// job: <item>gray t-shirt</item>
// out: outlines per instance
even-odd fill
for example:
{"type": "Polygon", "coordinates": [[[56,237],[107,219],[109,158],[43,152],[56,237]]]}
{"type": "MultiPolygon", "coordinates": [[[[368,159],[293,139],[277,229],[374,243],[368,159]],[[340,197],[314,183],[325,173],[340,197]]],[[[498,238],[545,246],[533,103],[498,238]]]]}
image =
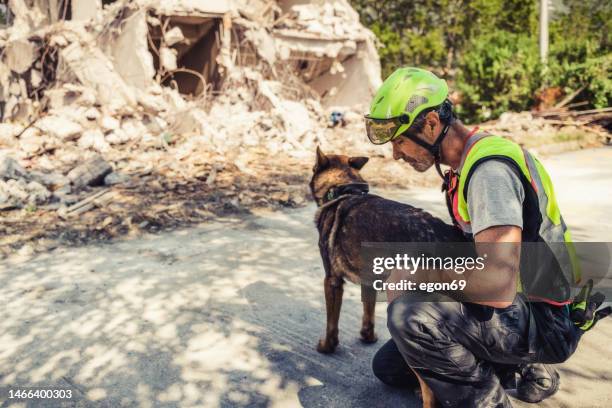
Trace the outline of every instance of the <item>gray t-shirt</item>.
{"type": "Polygon", "coordinates": [[[525,193],[517,170],[509,164],[500,160],[490,159],[481,164],[475,169],[469,182],[467,198],[468,210],[471,222],[472,231],[474,235],[481,231],[493,226],[512,225],[522,228],[523,224],[522,210],[525,193]]]}

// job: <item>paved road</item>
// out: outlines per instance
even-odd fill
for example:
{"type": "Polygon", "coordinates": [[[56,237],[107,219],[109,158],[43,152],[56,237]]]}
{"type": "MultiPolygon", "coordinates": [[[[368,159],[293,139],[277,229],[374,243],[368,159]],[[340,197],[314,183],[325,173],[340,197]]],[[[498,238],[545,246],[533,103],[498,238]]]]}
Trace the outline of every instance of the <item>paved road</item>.
{"type": "MultiPolygon", "coordinates": [[[[340,327],[340,348],[334,356],[322,356],[313,349],[324,326],[322,274],[313,221],[314,206],[280,213],[264,213],[244,219],[229,219],[209,225],[157,236],[146,236],[105,245],[60,249],[31,258],[25,255],[4,260],[0,267],[0,385],[47,386],[73,389],[79,406],[204,407],[263,406],[294,407],[355,407],[420,406],[412,395],[384,387],[371,376],[369,364],[377,346],[364,346],[358,340],[360,317],[359,287],[347,287],[340,327]]],[[[579,240],[611,240],[612,221],[608,215],[612,200],[612,148],[558,155],[545,161],[555,180],[563,213],[579,240]]],[[[562,367],[562,390],[542,407],[608,407],[612,396],[609,340],[612,336],[612,318],[584,337],[578,352],[562,367]]],[[[447,216],[437,189],[416,189],[409,191],[378,191],[383,194],[447,216]]],[[[379,344],[387,339],[384,305],[380,305],[377,312],[379,344]]],[[[0,406],[57,406],[57,403],[13,403],[0,397],[0,406]]]]}

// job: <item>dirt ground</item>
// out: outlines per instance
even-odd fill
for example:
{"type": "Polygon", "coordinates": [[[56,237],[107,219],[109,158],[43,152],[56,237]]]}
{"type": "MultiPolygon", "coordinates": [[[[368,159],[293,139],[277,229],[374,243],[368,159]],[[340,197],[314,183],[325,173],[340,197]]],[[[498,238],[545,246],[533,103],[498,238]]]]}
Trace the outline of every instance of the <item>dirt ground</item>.
{"type": "MultiPolygon", "coordinates": [[[[143,173],[135,174],[125,183],[110,187],[88,187],[80,195],[81,200],[107,190],[107,194],[99,199],[105,202],[97,204],[92,210],[80,214],[62,217],[58,209],[59,204],[44,205],[38,208],[18,209],[0,212],[0,258],[19,250],[28,252],[49,250],[59,245],[79,245],[96,242],[106,242],[115,238],[149,232],[153,233],[166,232],[182,227],[213,221],[224,216],[246,215],[261,209],[275,210],[302,207],[311,200],[308,184],[314,158],[314,149],[311,158],[297,158],[285,155],[277,155],[271,160],[267,153],[251,154],[248,161],[240,165],[203,162],[195,169],[190,169],[188,177],[151,168],[143,173]]],[[[430,185],[439,183],[436,173],[430,170],[424,178],[408,167],[385,158],[381,155],[372,157],[364,174],[372,183],[390,187],[404,185],[430,185]]],[[[355,153],[359,154],[358,149],[347,149],[355,153]]]]}
{"type": "MultiPolygon", "coordinates": [[[[197,227],[154,234],[146,232],[108,243],[96,242],[76,247],[55,242],[55,248],[39,253],[26,245],[0,262],[0,297],[3,311],[0,322],[0,386],[39,386],[72,389],[77,399],[62,406],[99,407],[135,406],[146,407],[228,407],[232,406],[309,407],[356,407],[421,406],[412,394],[383,386],[371,375],[370,364],[374,352],[389,336],[385,326],[385,304],[377,305],[377,330],[380,340],[376,345],[366,346],[358,341],[360,317],[359,287],[347,286],[340,325],[340,347],[335,355],[327,356],[316,353],[315,345],[324,328],[323,275],[312,218],[315,210],[312,202],[301,208],[276,211],[256,209],[250,214],[224,217],[197,227]]],[[[561,209],[577,240],[610,241],[611,220],[606,216],[612,203],[612,147],[551,156],[544,161],[555,182],[561,209]]],[[[607,407],[612,396],[608,341],[612,335],[612,318],[585,335],[576,354],[559,367],[562,376],[560,393],[537,406],[548,407],[607,407]]],[[[416,205],[447,218],[446,211],[438,187],[381,188],[373,182],[375,193],[416,205]]],[[[19,407],[58,406],[57,402],[13,402],[0,395],[0,406],[19,407]]],[[[516,402],[516,406],[534,406],[516,402]]]]}

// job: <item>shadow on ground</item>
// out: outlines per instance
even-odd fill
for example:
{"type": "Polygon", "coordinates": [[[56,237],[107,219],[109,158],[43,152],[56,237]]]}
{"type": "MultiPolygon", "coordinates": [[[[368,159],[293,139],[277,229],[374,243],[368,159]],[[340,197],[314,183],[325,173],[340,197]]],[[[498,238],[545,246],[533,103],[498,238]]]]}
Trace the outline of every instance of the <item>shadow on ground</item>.
{"type": "MultiPolygon", "coordinates": [[[[65,406],[267,406],[281,404],[314,407],[385,406],[390,403],[417,404],[413,395],[388,389],[371,375],[370,361],[378,346],[363,346],[358,340],[361,307],[357,287],[348,288],[341,321],[341,345],[336,354],[329,356],[318,354],[314,348],[324,326],[322,274],[311,217],[314,210],[310,208],[288,214],[270,214],[266,217],[231,220],[202,228],[102,246],[64,249],[30,258],[10,258],[1,266],[0,283],[4,311],[0,325],[0,381],[3,386],[35,386],[73,389],[77,401],[65,406]]],[[[381,344],[387,337],[383,319],[378,319],[381,344]]],[[[45,406],[31,401],[25,406],[45,406]]],[[[384,316],[384,307],[379,307],[379,315],[384,316]]]]}
{"type": "MultiPolygon", "coordinates": [[[[0,395],[0,406],[159,407],[214,407],[257,406],[353,407],[420,406],[413,395],[384,387],[370,374],[370,361],[377,348],[388,338],[385,322],[385,307],[380,304],[377,311],[378,345],[366,346],[358,341],[360,315],[359,288],[350,284],[346,288],[340,323],[340,349],[331,357],[319,354],[313,349],[324,328],[322,273],[312,216],[315,209],[311,207],[283,213],[268,213],[241,219],[226,219],[203,227],[101,245],[59,249],[32,257],[25,255],[4,259],[0,267],[0,386],[35,386],[71,389],[76,397],[73,402],[41,401],[14,402],[0,395]]],[[[608,407],[610,398],[609,340],[612,336],[612,321],[603,321],[583,338],[576,354],[560,367],[562,375],[561,390],[541,407],[608,407]]],[[[610,223],[607,218],[593,220],[570,188],[580,182],[581,196],[587,197],[588,180],[568,177],[557,183],[561,204],[568,223],[581,238],[609,236],[610,223]]],[[[446,210],[437,191],[386,192],[390,196],[431,209],[443,216],[446,210]]],[[[590,195],[589,213],[609,208],[609,195],[590,195]]],[[[599,193],[605,186],[600,183],[594,187],[599,193]]]]}

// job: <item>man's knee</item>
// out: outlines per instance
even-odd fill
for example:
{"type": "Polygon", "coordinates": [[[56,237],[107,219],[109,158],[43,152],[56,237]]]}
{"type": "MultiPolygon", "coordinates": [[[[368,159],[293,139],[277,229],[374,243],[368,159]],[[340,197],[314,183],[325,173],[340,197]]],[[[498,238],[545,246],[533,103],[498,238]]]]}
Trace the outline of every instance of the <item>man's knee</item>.
{"type": "Polygon", "coordinates": [[[375,355],[372,361],[372,369],[375,376],[384,383],[390,386],[400,388],[414,388],[418,386],[418,381],[415,375],[404,360],[404,359],[393,340],[390,340],[382,346],[375,355]]]}
{"type": "Polygon", "coordinates": [[[388,328],[393,337],[398,336],[404,338],[418,336],[425,331],[428,326],[436,323],[435,318],[434,308],[431,303],[423,302],[412,302],[407,299],[397,299],[388,306],[387,313],[388,314],[387,323],[388,328]]]}

